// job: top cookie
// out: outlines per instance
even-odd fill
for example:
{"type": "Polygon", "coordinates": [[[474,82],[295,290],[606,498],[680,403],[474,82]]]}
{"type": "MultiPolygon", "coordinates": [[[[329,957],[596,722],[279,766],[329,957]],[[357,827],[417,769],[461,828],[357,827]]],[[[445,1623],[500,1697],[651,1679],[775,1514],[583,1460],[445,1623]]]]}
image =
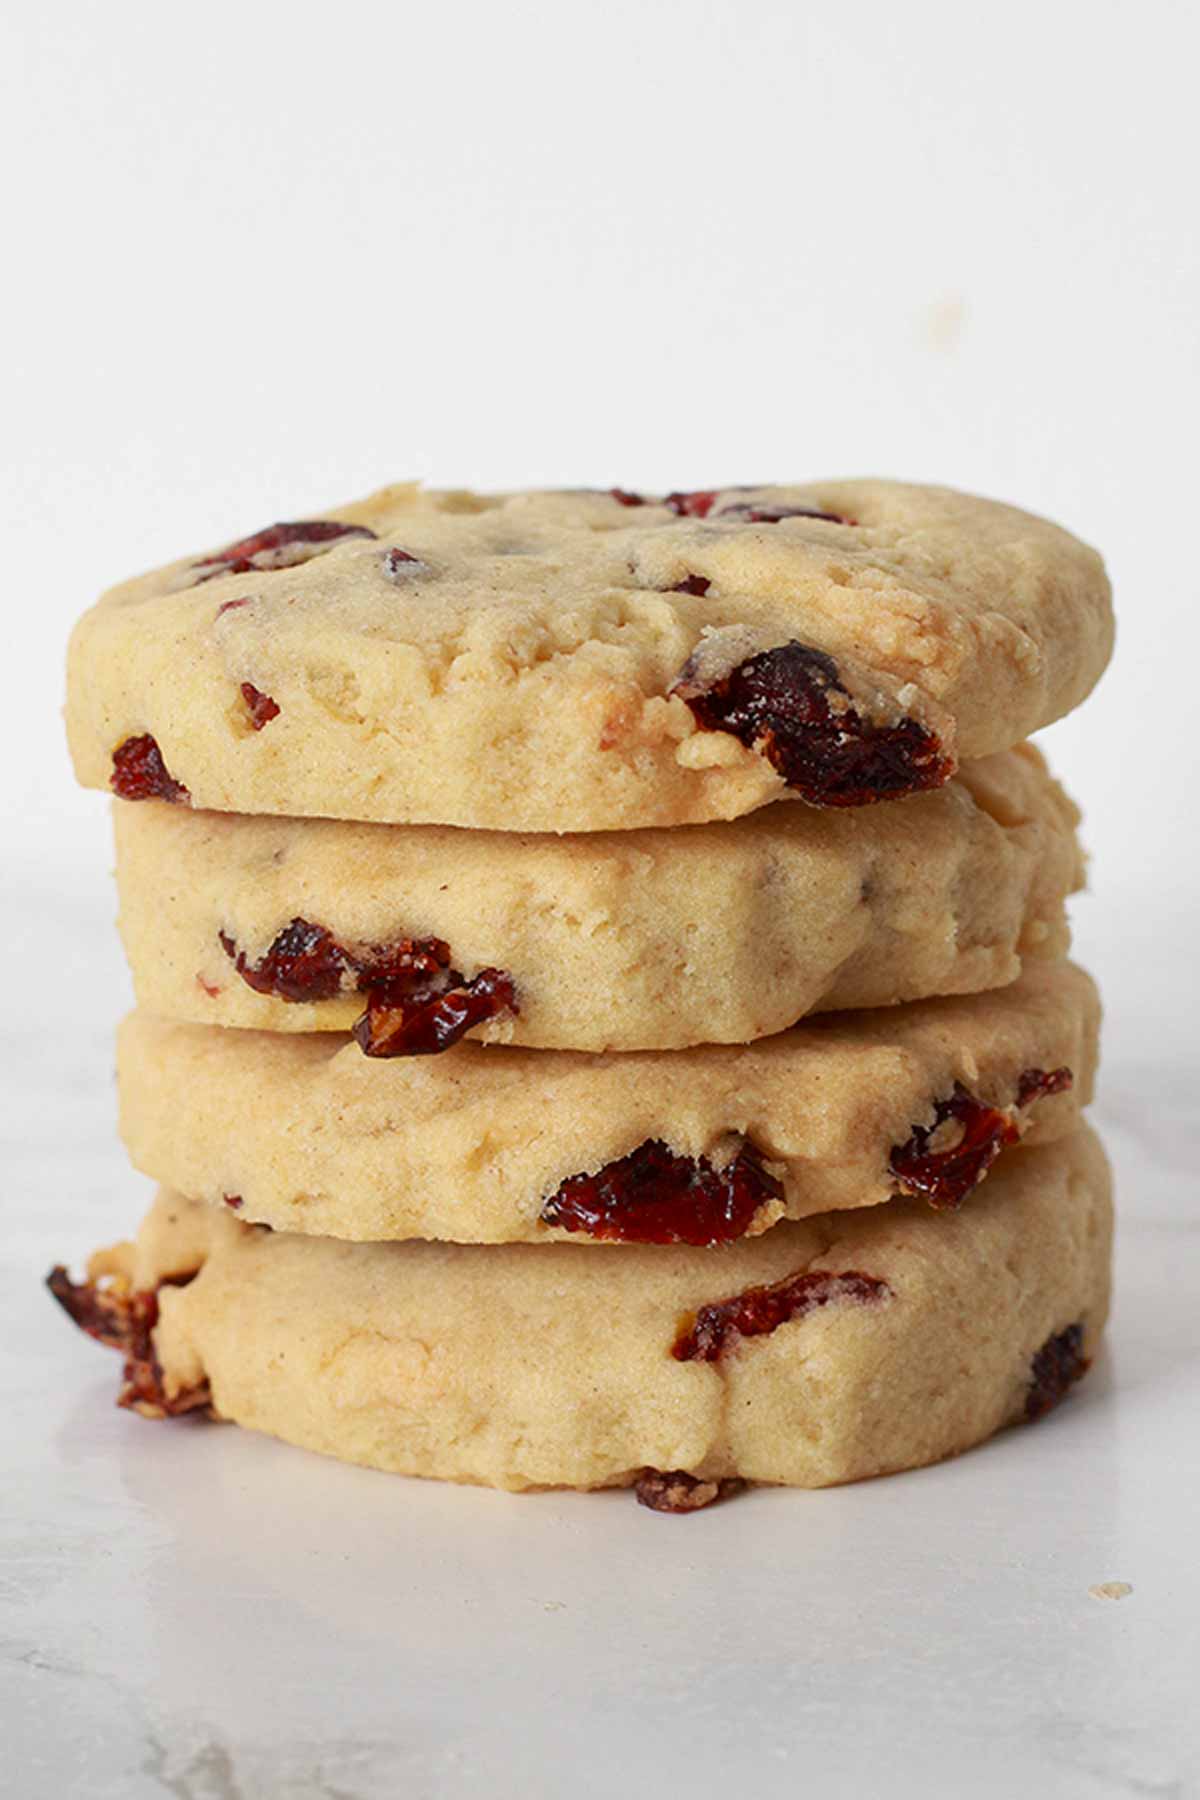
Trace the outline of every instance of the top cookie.
{"type": "Polygon", "coordinates": [[[483,495],[395,486],[315,520],[280,525],[113,588],[76,626],[69,659],[67,726],[79,780],[133,797],[163,796],[215,810],[548,832],[665,826],[740,816],[788,793],[820,806],[860,805],[942,785],[960,761],[1009,747],[1079,704],[1102,672],[1112,648],[1110,590],[1099,556],[1060,528],[1013,508],[946,490],[879,481],[838,481],[799,487],[734,488],[651,499],[621,491],[483,495]]]}

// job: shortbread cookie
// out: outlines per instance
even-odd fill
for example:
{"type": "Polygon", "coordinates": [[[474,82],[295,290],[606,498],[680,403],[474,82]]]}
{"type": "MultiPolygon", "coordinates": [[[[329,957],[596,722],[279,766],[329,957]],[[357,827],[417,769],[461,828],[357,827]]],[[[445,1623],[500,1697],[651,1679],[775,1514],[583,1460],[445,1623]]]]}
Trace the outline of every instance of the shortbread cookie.
{"type": "Polygon", "coordinates": [[[948,1217],[911,1202],[795,1223],[722,1251],[633,1249],[618,1257],[595,1247],[357,1244],[270,1233],[169,1193],[157,1201],[137,1241],[93,1258],[86,1287],[55,1270],[51,1289],[83,1326],[126,1351],[125,1402],[153,1414],[210,1405],[219,1416],[346,1460],[403,1473],[517,1489],[542,1486],[596,1487],[636,1483],[649,1503],[679,1510],[716,1495],[733,1479],[818,1487],[928,1463],[966,1449],[1007,1424],[1045,1412],[1094,1356],[1107,1309],[1111,1218],[1108,1169],[1098,1141],[1084,1130],[1057,1144],[1011,1155],[969,1207],[948,1217]]]}
{"type": "Polygon", "coordinates": [[[942,785],[960,762],[1008,748],[1081,702],[1105,667],[1113,638],[1109,588],[1099,556],[1056,526],[1010,507],[945,490],[878,481],[682,493],[651,501],[623,491],[477,495],[392,487],[320,519],[279,525],[114,588],[79,624],[71,645],[67,723],[78,776],[85,784],[227,811],[552,832],[660,826],[733,818],[789,792],[816,805],[854,806],[942,785]]]}
{"type": "Polygon", "coordinates": [[[465,1029],[490,1042],[589,1050],[677,1048],[704,1042],[745,1042],[786,1028],[805,1014],[992,988],[1015,979],[1026,957],[1062,953],[1068,940],[1062,901],[1082,877],[1074,808],[1030,745],[970,764],[945,788],[902,805],[847,813],[776,804],[745,820],[668,831],[553,837],[201,813],[157,803],[115,806],[121,928],[140,1004],[168,1018],[286,1031],[346,1030],[363,1018],[358,1037],[372,1055],[443,1048],[465,1029]],[[396,973],[407,957],[412,980],[398,993],[396,973]]]}
{"type": "Polygon", "coordinates": [[[471,1242],[539,1241],[566,1233],[620,1241],[713,1243],[765,1230],[779,1219],[874,1205],[901,1191],[924,1195],[936,1206],[955,1207],[986,1173],[994,1157],[1026,1130],[1036,1143],[1067,1135],[1092,1092],[1100,1006],[1085,973],[1063,962],[1033,967],[1016,984],[988,995],[824,1018],[746,1047],[603,1055],[462,1047],[449,1059],[370,1062],[339,1037],[254,1033],[166,1023],[139,1011],[124,1022],[119,1043],[120,1126],[136,1166],[162,1183],[283,1230],[359,1240],[423,1237],[471,1242]]]}

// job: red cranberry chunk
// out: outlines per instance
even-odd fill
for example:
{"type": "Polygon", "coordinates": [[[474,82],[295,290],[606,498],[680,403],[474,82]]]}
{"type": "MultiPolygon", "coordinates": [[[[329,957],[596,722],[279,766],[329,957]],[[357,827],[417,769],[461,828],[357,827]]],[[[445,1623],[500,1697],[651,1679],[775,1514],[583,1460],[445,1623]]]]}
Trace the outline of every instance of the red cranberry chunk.
{"type": "Polygon", "coordinates": [[[635,1491],[639,1503],[657,1512],[679,1515],[698,1511],[742,1491],[746,1484],[739,1478],[709,1480],[693,1476],[684,1471],[661,1471],[647,1468],[636,1482],[635,1491]]]}
{"type": "Polygon", "coordinates": [[[244,1203],[242,1195],[231,1194],[225,1193],[223,1197],[224,1204],[228,1206],[231,1210],[238,1211],[242,1209],[244,1203]]]}
{"type": "Polygon", "coordinates": [[[1043,1416],[1060,1402],[1072,1384],[1082,1378],[1090,1364],[1083,1354],[1083,1323],[1076,1322],[1049,1338],[1033,1358],[1025,1407],[1025,1418],[1031,1422],[1043,1416]]]}
{"type": "Polygon", "coordinates": [[[417,556],[397,546],[392,546],[385,551],[383,559],[384,574],[393,581],[405,581],[425,572],[428,566],[417,556]]]}
{"type": "Polygon", "coordinates": [[[857,522],[847,517],[814,508],[794,506],[758,506],[748,503],[738,503],[721,508],[716,516],[720,521],[731,520],[742,520],[749,523],[778,523],[786,519],[803,518],[831,523],[842,526],[851,526],[857,522]]]}
{"type": "Polygon", "coordinates": [[[891,1291],[885,1281],[856,1271],[841,1272],[817,1271],[797,1274],[770,1285],[754,1287],[732,1297],[700,1307],[691,1323],[678,1335],[671,1352],[677,1360],[716,1361],[744,1337],[768,1335],[783,1324],[831,1304],[874,1304],[890,1297],[891,1291]]]}
{"type": "MultiPolygon", "coordinates": [[[[893,1149],[888,1164],[903,1193],[924,1196],[934,1208],[952,1210],[982,1181],[1003,1149],[1019,1140],[1021,1129],[1010,1113],[987,1105],[957,1081],[949,1096],[936,1101],[932,1125],[914,1128],[909,1140],[893,1149]],[[951,1119],[961,1128],[955,1141],[936,1150],[930,1148],[934,1135],[951,1119]]],[[[1052,1071],[1028,1068],[1018,1076],[1016,1105],[1021,1111],[1042,1097],[1068,1090],[1073,1084],[1072,1070],[1064,1066],[1052,1071]]]]}
{"type": "Polygon", "coordinates": [[[250,604],[248,596],[223,602],[217,609],[216,618],[220,617],[229,611],[243,608],[250,604]]]}
{"type": "Polygon", "coordinates": [[[647,503],[643,495],[635,492],[615,487],[608,490],[610,497],[620,505],[626,507],[641,507],[647,503]]]}
{"type": "Polygon", "coordinates": [[[673,512],[682,517],[706,518],[717,499],[720,490],[700,490],[698,491],[676,491],[668,494],[663,503],[673,512]]]}
{"type": "Polygon", "coordinates": [[[163,1285],[183,1286],[194,1277],[190,1274],[162,1281],[157,1288],[124,1294],[92,1283],[73,1283],[64,1267],[56,1266],[47,1277],[48,1290],[76,1325],[99,1342],[120,1352],[125,1358],[122,1383],[117,1404],[154,1418],[184,1413],[210,1404],[211,1395],[206,1382],[168,1397],[162,1371],[153,1347],[152,1334],[159,1317],[158,1295],[163,1285]]]}
{"type": "Polygon", "coordinates": [[[297,916],[278,934],[262,957],[253,964],[224,931],[218,934],[222,946],[247,984],[256,991],[294,1003],[311,1003],[330,999],[340,992],[350,964],[347,954],[327,929],[297,916]]]}
{"type": "Polygon", "coordinates": [[[1020,1131],[1010,1115],[979,1100],[957,1081],[950,1095],[935,1102],[933,1124],[915,1128],[907,1142],[892,1149],[889,1167],[903,1194],[924,1196],[935,1209],[956,1210],[971,1190],[981,1182],[1003,1149],[1019,1140],[1020,1131]],[[962,1128],[957,1141],[942,1150],[929,1148],[935,1133],[951,1119],[962,1128]]]}
{"type": "Polygon", "coordinates": [[[194,585],[227,574],[279,570],[301,563],[320,553],[335,541],[349,537],[374,538],[376,534],[366,527],[332,520],[308,520],[278,523],[231,544],[210,556],[201,559],[193,566],[194,585]]]}
{"type": "Polygon", "coordinates": [[[513,979],[504,971],[487,967],[466,983],[456,971],[448,970],[446,978],[451,984],[444,992],[401,995],[395,982],[367,988],[367,1011],[353,1026],[353,1035],[366,1056],[383,1058],[440,1053],[455,1045],[472,1027],[506,1012],[519,1012],[513,979]]]}
{"type": "Polygon", "coordinates": [[[450,946],[440,939],[405,939],[355,952],[340,943],[325,927],[297,917],[279,933],[265,954],[252,964],[227,933],[218,933],[223,948],[247,983],[255,990],[294,1003],[325,1001],[351,988],[366,995],[367,1009],[351,1029],[365,1055],[379,1057],[438,1053],[453,1046],[472,1027],[506,1011],[519,1011],[514,984],[506,971],[487,967],[468,982],[451,964],[450,946]]]}
{"type": "Polygon", "coordinates": [[[451,947],[443,940],[432,938],[414,940],[406,938],[372,948],[357,960],[358,986],[361,991],[371,991],[387,1002],[397,1005],[414,998],[424,1000],[459,982],[461,978],[451,967],[451,947]]]}
{"type": "Polygon", "coordinates": [[[91,1283],[74,1283],[63,1266],[55,1266],[47,1277],[46,1286],[54,1298],[78,1327],[103,1345],[128,1352],[147,1343],[158,1316],[157,1294],[152,1290],[123,1295],[91,1283]]]}
{"type": "Polygon", "coordinates": [[[670,591],[701,598],[707,594],[711,585],[711,579],[698,575],[690,574],[674,585],[670,591]]]}
{"type": "Polygon", "coordinates": [[[259,690],[248,681],[240,684],[240,690],[248,710],[253,729],[257,732],[279,715],[281,709],[273,698],[259,690]]]}
{"type": "Polygon", "coordinates": [[[148,733],[125,739],[113,753],[113,771],[110,781],[111,789],[120,797],[127,800],[161,799],[170,802],[187,804],[190,798],[187,788],[171,776],[166,767],[156,740],[148,733]]]}
{"type": "Polygon", "coordinates": [[[703,729],[726,731],[763,754],[792,790],[815,806],[862,806],[943,785],[954,771],[937,738],[909,717],[886,727],[865,720],[850,701],[835,662],[827,654],[794,641],[754,655],[708,687],[697,686],[691,663],[686,665],[671,690],[684,699],[703,729]]]}
{"type": "Polygon", "coordinates": [[[1051,1071],[1046,1071],[1033,1068],[1023,1071],[1018,1078],[1017,1104],[1019,1108],[1024,1109],[1040,1098],[1055,1095],[1069,1090],[1073,1085],[1073,1073],[1069,1067],[1063,1066],[1051,1071]]]}
{"type": "Polygon", "coordinates": [[[367,1009],[351,1029],[364,1054],[380,1057],[416,1053],[407,1047],[407,1036],[422,1037],[417,1025],[418,1018],[447,998],[463,979],[450,965],[450,947],[443,940],[431,939],[419,940],[407,939],[376,948],[359,966],[357,985],[367,996],[367,1009]]]}
{"type": "Polygon", "coordinates": [[[731,1242],[745,1235],[763,1204],[783,1197],[782,1185],[764,1171],[756,1151],[747,1144],[729,1164],[718,1171],[707,1159],[675,1155],[662,1140],[650,1139],[622,1158],[608,1163],[594,1175],[571,1175],[543,1205],[539,1218],[543,1224],[609,1241],[708,1246],[731,1242]]]}

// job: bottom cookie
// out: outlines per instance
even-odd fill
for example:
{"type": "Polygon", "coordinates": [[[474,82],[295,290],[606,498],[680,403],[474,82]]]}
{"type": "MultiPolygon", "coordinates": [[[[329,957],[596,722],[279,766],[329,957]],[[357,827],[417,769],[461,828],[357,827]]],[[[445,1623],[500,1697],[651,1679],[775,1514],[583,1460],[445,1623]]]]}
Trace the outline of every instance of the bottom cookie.
{"type": "Polygon", "coordinates": [[[931,1463],[978,1443],[1006,1424],[1039,1416],[1088,1368],[1107,1314],[1111,1231],[1110,1175],[1099,1142],[1086,1128],[1059,1143],[1011,1152],[966,1209],[950,1216],[910,1201],[806,1219],[721,1250],[555,1245],[361,1244],[276,1233],[163,1191],[133,1242],[93,1256],[86,1286],[55,1270],[50,1288],[83,1328],[126,1352],[124,1403],[154,1416],[208,1406],[216,1415],[355,1463],[403,1473],[508,1488],[638,1485],[640,1498],[662,1510],[691,1511],[745,1481],[818,1487],[931,1463]]]}

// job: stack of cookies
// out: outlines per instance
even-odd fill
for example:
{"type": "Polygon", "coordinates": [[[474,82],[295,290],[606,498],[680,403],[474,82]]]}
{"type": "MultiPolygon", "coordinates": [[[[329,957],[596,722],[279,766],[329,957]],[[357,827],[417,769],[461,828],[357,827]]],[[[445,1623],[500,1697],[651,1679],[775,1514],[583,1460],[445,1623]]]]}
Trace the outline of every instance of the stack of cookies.
{"type": "Polygon", "coordinates": [[[1097,1061],[1098,997],[1067,953],[1064,901],[1082,878],[1076,812],[1026,737],[1084,700],[1111,654],[1110,589],[1096,554],[1045,520],[949,491],[874,480],[643,496],[623,490],[482,495],[394,487],[319,519],[279,525],[114,589],[77,626],[70,657],[68,724],[79,779],[115,791],[120,924],[138,996],[119,1048],[121,1128],[135,1165],[164,1185],[136,1239],[95,1255],[81,1284],[56,1268],[49,1285],[76,1322],[125,1356],[121,1402],[152,1418],[200,1410],[363,1465],[506,1488],[633,1485],[651,1507],[691,1511],[746,1481],[818,1486],[928,1463],[1047,1410],[1089,1364],[1106,1316],[1112,1214],[1105,1157],[1082,1119],[1097,1061]]]}

